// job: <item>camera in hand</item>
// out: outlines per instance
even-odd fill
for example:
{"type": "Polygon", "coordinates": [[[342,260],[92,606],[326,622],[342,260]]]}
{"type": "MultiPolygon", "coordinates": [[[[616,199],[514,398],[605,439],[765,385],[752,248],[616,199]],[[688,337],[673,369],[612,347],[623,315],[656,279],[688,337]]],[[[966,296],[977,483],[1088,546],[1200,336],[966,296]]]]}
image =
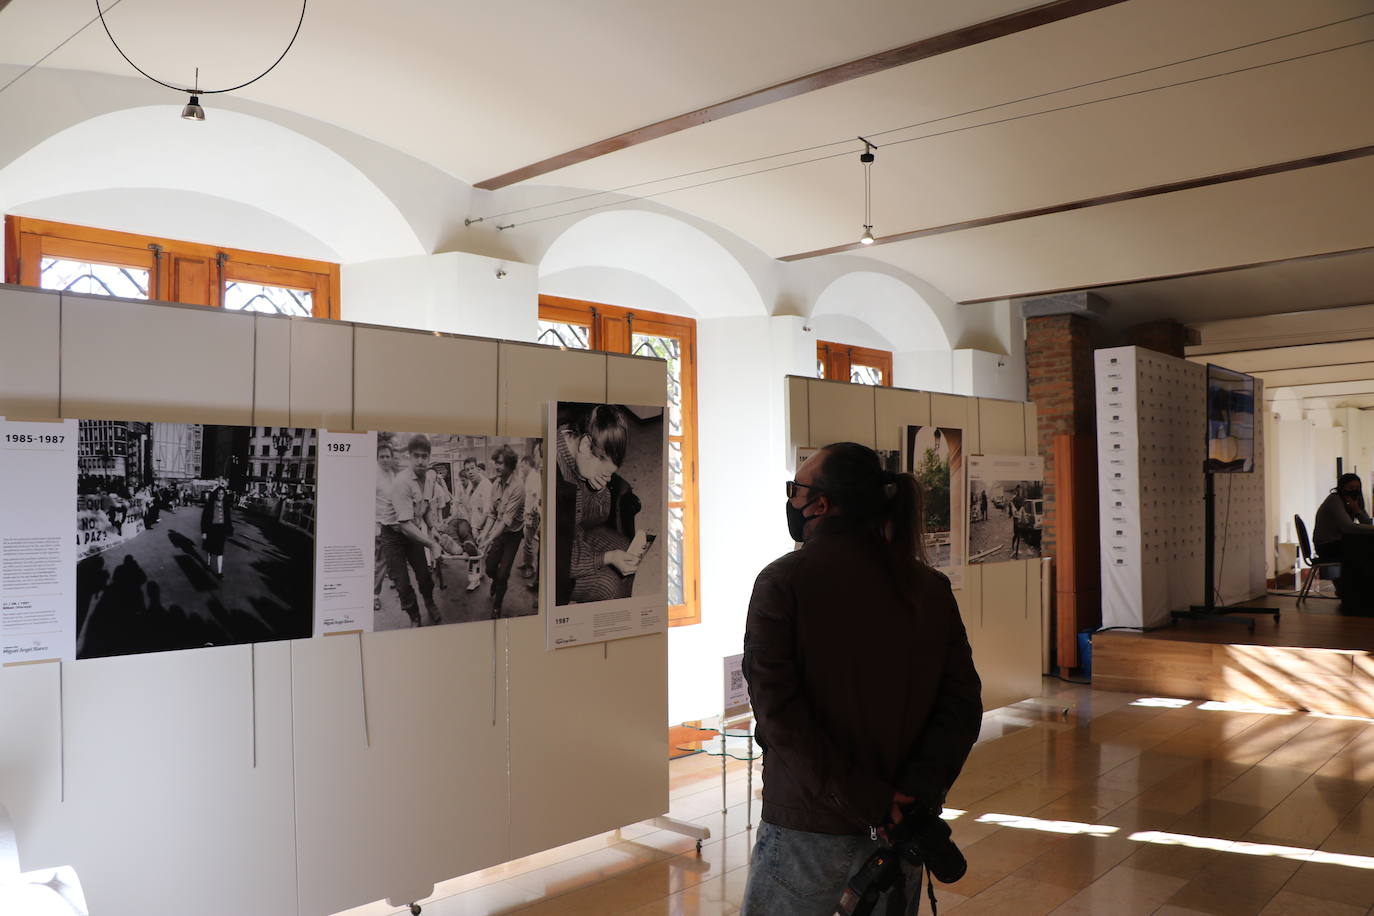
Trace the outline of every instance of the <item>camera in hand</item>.
{"type": "Polygon", "coordinates": [[[880,896],[890,889],[902,884],[902,861],[925,867],[929,875],[946,884],[960,880],[967,871],[967,861],[952,840],[949,826],[934,810],[913,808],[904,809],[902,822],[887,829],[888,844],[875,851],[849,881],[842,896],[836,916],[866,916],[872,912],[880,896]]]}

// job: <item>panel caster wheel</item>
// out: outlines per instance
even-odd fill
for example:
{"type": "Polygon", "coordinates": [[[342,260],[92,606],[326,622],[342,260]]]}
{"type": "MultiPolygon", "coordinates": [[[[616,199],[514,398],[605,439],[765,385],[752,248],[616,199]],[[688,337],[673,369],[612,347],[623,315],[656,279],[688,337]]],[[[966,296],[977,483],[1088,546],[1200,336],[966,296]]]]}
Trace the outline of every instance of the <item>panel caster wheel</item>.
{"type": "Polygon", "coordinates": [[[699,856],[702,850],[702,840],[698,839],[695,844],[696,852],[699,856]]]}
{"type": "Polygon", "coordinates": [[[418,903],[413,903],[409,905],[409,910],[412,916],[418,916],[421,912],[421,907],[418,903]]]}

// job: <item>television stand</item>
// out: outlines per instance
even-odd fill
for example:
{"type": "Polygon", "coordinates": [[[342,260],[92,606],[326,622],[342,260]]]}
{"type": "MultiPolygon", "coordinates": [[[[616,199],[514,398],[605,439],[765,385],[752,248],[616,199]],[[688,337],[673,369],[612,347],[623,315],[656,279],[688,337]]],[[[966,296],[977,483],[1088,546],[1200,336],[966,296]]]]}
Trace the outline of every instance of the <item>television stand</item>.
{"type": "Polygon", "coordinates": [[[1204,603],[1200,605],[1194,605],[1187,611],[1170,611],[1171,625],[1177,625],[1179,620],[1211,620],[1246,625],[1250,633],[1254,633],[1255,623],[1254,617],[1234,617],[1229,614],[1271,614],[1277,625],[1281,616],[1280,609],[1261,607],[1230,607],[1216,604],[1215,569],[1215,498],[1214,473],[1209,470],[1205,472],[1206,483],[1205,496],[1205,541],[1204,552],[1206,593],[1204,603]]]}

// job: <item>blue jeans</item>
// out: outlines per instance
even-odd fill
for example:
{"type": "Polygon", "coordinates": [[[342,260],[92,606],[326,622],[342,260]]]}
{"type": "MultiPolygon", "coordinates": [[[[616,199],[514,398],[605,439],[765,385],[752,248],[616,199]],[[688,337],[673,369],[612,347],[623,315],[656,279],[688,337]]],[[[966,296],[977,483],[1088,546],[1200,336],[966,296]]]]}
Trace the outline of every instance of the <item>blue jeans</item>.
{"type": "MultiPolygon", "coordinates": [[[[866,835],[837,835],[813,833],[776,826],[765,821],[760,824],[740,916],[833,916],[848,880],[882,844],[866,835]]],[[[908,906],[920,897],[920,872],[915,869],[903,869],[906,878],[908,906]]],[[[875,908],[875,914],[884,914],[888,896],[884,894],[875,908]]]]}

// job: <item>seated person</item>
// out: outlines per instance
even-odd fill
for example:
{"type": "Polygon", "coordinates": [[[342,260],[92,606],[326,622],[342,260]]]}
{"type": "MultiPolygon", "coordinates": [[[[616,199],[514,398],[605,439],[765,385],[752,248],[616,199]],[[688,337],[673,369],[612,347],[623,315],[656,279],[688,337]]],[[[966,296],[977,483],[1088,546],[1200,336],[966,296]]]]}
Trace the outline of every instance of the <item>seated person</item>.
{"type": "MultiPolygon", "coordinates": [[[[1361,479],[1356,474],[1346,473],[1339,478],[1337,487],[1326,497],[1317,511],[1313,532],[1313,545],[1319,559],[1340,561],[1357,559],[1344,556],[1343,538],[1348,534],[1361,535],[1374,535],[1374,523],[1365,508],[1361,479]]],[[[1334,582],[1339,596],[1344,594],[1343,575],[1334,582]]]]}

